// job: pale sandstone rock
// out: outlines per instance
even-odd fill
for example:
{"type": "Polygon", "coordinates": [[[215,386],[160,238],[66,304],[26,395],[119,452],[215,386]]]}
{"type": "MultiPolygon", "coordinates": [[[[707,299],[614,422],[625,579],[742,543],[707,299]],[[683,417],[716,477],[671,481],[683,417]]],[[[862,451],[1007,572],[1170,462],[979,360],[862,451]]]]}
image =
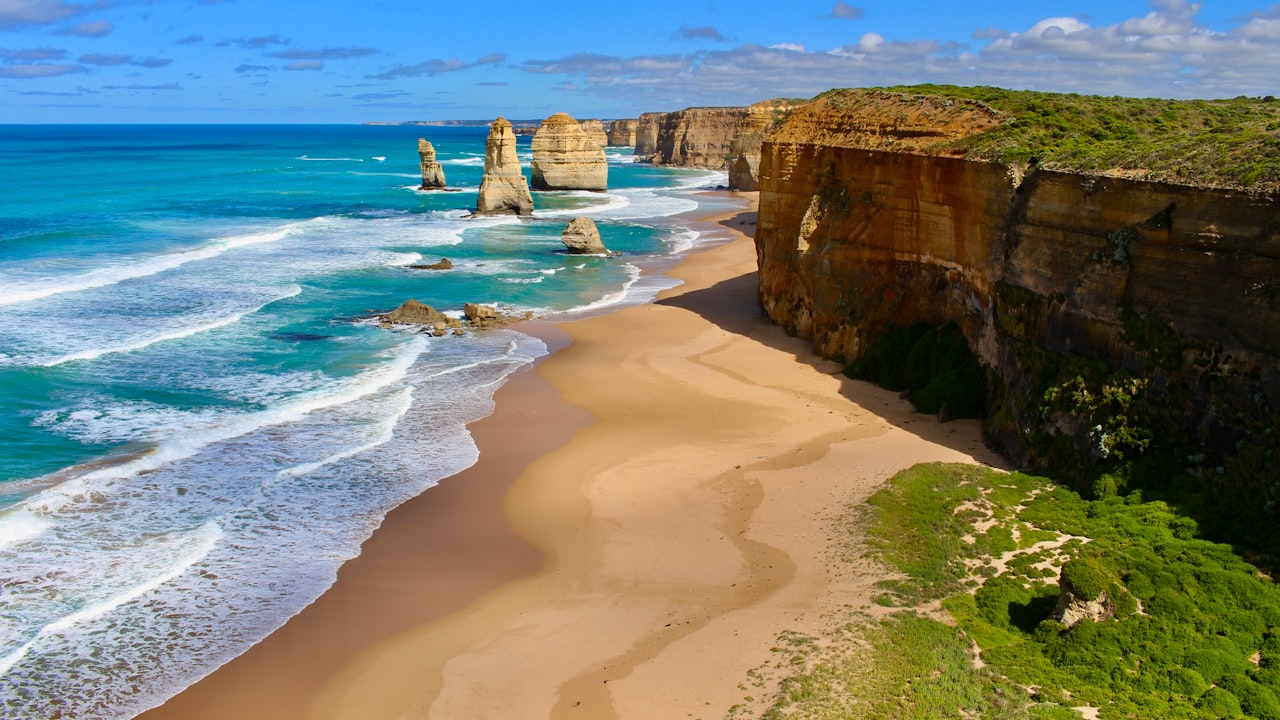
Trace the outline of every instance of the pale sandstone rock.
{"type": "Polygon", "coordinates": [[[635,149],[635,158],[637,162],[649,162],[655,154],[657,143],[659,127],[665,120],[667,113],[653,112],[641,114],[637,120],[634,143],[635,149]]]}
{"type": "Polygon", "coordinates": [[[492,125],[486,143],[484,173],[477,200],[476,214],[506,214],[529,215],[533,212],[533,201],[526,179],[522,174],[516,148],[516,137],[509,121],[499,116],[492,125]]]}
{"type": "Polygon", "coordinates": [[[603,147],[585,133],[578,122],[565,113],[558,113],[544,120],[532,141],[533,157],[531,167],[533,188],[541,190],[584,190],[601,191],[606,190],[608,169],[603,147]]]}
{"type": "Polygon", "coordinates": [[[761,101],[748,107],[746,115],[740,121],[729,144],[729,159],[728,163],[729,185],[730,190],[753,191],[759,190],[758,175],[762,145],[769,131],[780,124],[799,103],[783,99],[761,101]]]}
{"type": "Polygon", "coordinates": [[[447,325],[449,318],[431,306],[423,304],[415,299],[409,299],[393,311],[383,316],[385,322],[395,324],[419,324],[433,326],[438,323],[447,325]]]}
{"type": "Polygon", "coordinates": [[[446,186],[445,174],[441,165],[436,159],[436,155],[432,143],[422,138],[418,138],[418,150],[420,158],[420,166],[422,178],[422,189],[442,188],[446,186]]]}
{"type": "Polygon", "coordinates": [[[567,224],[562,233],[562,241],[570,254],[609,254],[609,250],[603,245],[599,231],[595,223],[589,217],[575,217],[567,224]]]}
{"type": "Polygon", "coordinates": [[[634,147],[636,143],[638,120],[634,119],[616,119],[607,124],[607,146],[618,147],[634,147]]]}
{"type": "Polygon", "coordinates": [[[580,121],[580,125],[583,132],[594,142],[603,147],[608,144],[608,137],[602,120],[592,118],[580,121]]]}

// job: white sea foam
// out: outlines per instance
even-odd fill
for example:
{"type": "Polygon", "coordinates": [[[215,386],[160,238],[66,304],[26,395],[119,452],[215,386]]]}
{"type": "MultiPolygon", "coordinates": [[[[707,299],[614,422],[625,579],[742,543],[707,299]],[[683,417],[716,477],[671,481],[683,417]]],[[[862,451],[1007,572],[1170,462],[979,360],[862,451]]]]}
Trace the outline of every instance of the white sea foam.
{"type": "Polygon", "coordinates": [[[373,156],[373,160],[380,162],[385,162],[386,158],[385,156],[373,156]]]}
{"type": "Polygon", "coordinates": [[[74,361],[93,360],[110,354],[135,352],[162,342],[185,338],[234,324],[246,316],[259,311],[275,302],[297,296],[302,292],[302,288],[295,284],[286,292],[270,300],[255,307],[207,322],[198,322],[189,326],[161,332],[118,345],[93,348],[70,353],[54,359],[38,363],[40,366],[51,367],[74,361]]]}
{"type": "Polygon", "coordinates": [[[36,281],[5,280],[0,286],[0,306],[29,302],[65,293],[77,292],[107,286],[172,270],[192,262],[210,259],[236,249],[277,242],[291,235],[304,231],[310,226],[326,222],[327,218],[317,218],[310,221],[289,224],[271,231],[221,238],[195,249],[135,259],[108,267],[73,276],[47,278],[36,281]]]}
{"type": "Polygon", "coordinates": [[[162,440],[153,450],[120,464],[94,469],[46,490],[20,504],[36,512],[53,513],[71,503],[84,500],[92,483],[106,479],[123,478],[153,470],[194,455],[209,445],[245,435],[265,427],[293,422],[312,412],[352,402],[404,378],[418,356],[425,348],[425,338],[416,336],[395,351],[388,361],[356,375],[336,381],[329,387],[308,393],[258,412],[236,414],[214,415],[215,420],[202,427],[191,428],[162,440]]]}
{"type": "Polygon", "coordinates": [[[440,161],[440,164],[445,165],[469,166],[474,167],[482,167],[484,163],[484,157],[468,157],[466,158],[453,158],[440,161]]]}
{"type": "Polygon", "coordinates": [[[22,508],[16,508],[0,512],[0,550],[16,544],[38,537],[54,524],[47,519],[37,516],[22,508]]]}
{"type": "Polygon", "coordinates": [[[399,391],[395,405],[397,409],[376,424],[376,432],[370,440],[359,445],[345,449],[318,460],[299,464],[277,472],[278,477],[286,476],[300,477],[321,468],[358,455],[388,442],[392,439],[395,427],[412,405],[413,387],[407,387],[399,391]]]}
{"type": "MultiPolygon", "coordinates": [[[[176,559],[156,573],[139,578],[126,578],[136,582],[120,592],[100,598],[93,598],[80,609],[63,616],[41,628],[33,638],[0,660],[0,676],[4,676],[44,638],[65,633],[76,626],[102,616],[123,605],[151,592],[180,575],[207,555],[223,535],[218,523],[208,522],[186,537],[181,538],[168,549],[177,554],[176,559]]],[[[133,574],[139,574],[135,565],[133,574]]]]}

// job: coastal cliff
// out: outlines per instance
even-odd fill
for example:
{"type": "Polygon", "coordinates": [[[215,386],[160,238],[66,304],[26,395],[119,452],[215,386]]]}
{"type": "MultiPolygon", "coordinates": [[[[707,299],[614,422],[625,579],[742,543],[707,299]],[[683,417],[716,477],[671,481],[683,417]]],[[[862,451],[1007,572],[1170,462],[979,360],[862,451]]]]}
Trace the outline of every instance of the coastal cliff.
{"type": "Polygon", "coordinates": [[[1245,189],[1215,177],[1203,183],[1155,181],[1156,169],[1132,167],[1083,172],[1033,152],[1023,162],[986,158],[972,149],[1019,119],[977,100],[874,91],[835,91],[795,110],[764,141],[760,166],[760,210],[757,237],[760,301],[769,318],[813,342],[820,354],[849,363],[866,356],[898,327],[955,325],[982,367],[988,440],[1015,461],[1069,478],[1099,495],[1134,486],[1183,488],[1240,532],[1272,523],[1280,410],[1280,193],[1265,184],[1245,189]]]}
{"type": "Polygon", "coordinates": [[[668,166],[728,170],[730,189],[750,191],[758,190],[757,178],[761,146],[769,130],[778,125],[800,101],[776,99],[759,102],[747,107],[695,107],[669,113],[645,113],[636,122],[635,141],[637,161],[668,166]]]}
{"type": "Polygon", "coordinates": [[[638,120],[634,119],[617,119],[610,121],[607,125],[606,145],[612,147],[634,147],[636,143],[636,131],[638,120]]]}
{"type": "Polygon", "coordinates": [[[642,113],[636,121],[634,143],[635,150],[634,155],[636,162],[650,162],[656,152],[659,128],[666,118],[667,113],[659,112],[642,113]]]}

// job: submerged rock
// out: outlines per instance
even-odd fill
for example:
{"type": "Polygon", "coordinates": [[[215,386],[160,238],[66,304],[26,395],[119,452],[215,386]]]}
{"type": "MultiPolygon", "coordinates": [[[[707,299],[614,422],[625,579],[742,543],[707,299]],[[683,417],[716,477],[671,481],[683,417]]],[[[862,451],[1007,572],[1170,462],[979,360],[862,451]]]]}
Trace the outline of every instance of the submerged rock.
{"type": "Polygon", "coordinates": [[[562,233],[562,241],[570,254],[609,254],[609,250],[603,245],[599,231],[595,223],[589,217],[575,217],[567,224],[562,233]]]}
{"type": "Polygon", "coordinates": [[[446,184],[444,172],[441,165],[437,160],[433,144],[422,138],[418,138],[418,150],[420,158],[420,167],[422,178],[422,189],[444,188],[446,184]]]}
{"type": "Polygon", "coordinates": [[[544,121],[532,140],[533,158],[531,165],[533,188],[541,190],[583,190],[602,191],[607,189],[608,164],[602,145],[586,133],[577,121],[565,113],[556,113],[544,121]]]}
{"type": "Polygon", "coordinates": [[[510,122],[499,116],[492,125],[486,143],[484,173],[477,200],[476,214],[506,214],[529,215],[533,212],[533,202],[526,178],[522,174],[516,148],[516,138],[510,122]]]}

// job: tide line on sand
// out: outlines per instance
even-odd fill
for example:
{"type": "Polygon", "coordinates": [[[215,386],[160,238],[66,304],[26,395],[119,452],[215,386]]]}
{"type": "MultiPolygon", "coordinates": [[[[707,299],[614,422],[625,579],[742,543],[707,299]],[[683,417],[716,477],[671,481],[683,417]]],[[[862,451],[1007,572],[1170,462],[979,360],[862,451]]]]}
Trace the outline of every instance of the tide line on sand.
{"type": "Polygon", "coordinates": [[[747,672],[767,663],[779,632],[816,630],[830,608],[848,605],[874,613],[874,572],[829,573],[832,517],[848,502],[860,502],[896,471],[925,460],[999,462],[983,447],[976,422],[939,423],[915,414],[895,394],[842,378],[838,368],[763,319],[755,300],[754,206],[714,219],[738,236],[728,244],[693,254],[672,273],[685,283],[662,294],[657,302],[588,320],[529,328],[559,349],[533,371],[519,373],[498,393],[496,413],[472,427],[482,452],[478,465],[394,511],[330,592],[263,643],[144,718],[562,718],[721,717],[742,699],[747,672]]]}

